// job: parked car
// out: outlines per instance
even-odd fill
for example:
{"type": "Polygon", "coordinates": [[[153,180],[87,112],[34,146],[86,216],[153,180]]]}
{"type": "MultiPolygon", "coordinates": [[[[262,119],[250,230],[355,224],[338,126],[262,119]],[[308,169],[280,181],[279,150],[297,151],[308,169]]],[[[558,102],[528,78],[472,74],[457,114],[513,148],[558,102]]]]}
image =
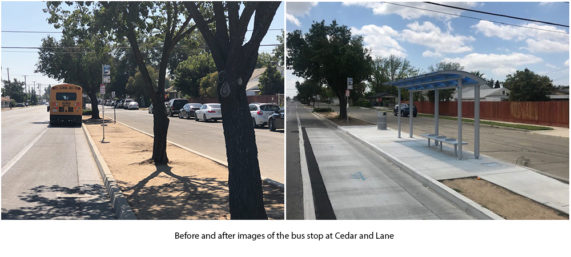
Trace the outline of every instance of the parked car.
{"type": "Polygon", "coordinates": [[[25,104],[20,102],[21,103],[16,103],[15,107],[25,107],[25,104]]]}
{"type": "Polygon", "coordinates": [[[124,109],[128,109],[129,105],[130,102],[134,102],[134,100],[132,99],[125,99],[123,103],[123,107],[124,109]]]}
{"type": "Polygon", "coordinates": [[[253,103],[249,105],[252,119],[254,127],[262,126],[262,127],[268,124],[268,120],[270,116],[271,115],[280,110],[280,108],[278,105],[269,103],[253,103]]]}
{"type": "Polygon", "coordinates": [[[120,99],[122,100],[118,100],[116,103],[115,108],[123,108],[124,99],[120,99]]]}
{"type": "Polygon", "coordinates": [[[220,120],[222,119],[221,106],[219,103],[209,103],[202,105],[199,109],[195,111],[195,120],[198,121],[202,120],[203,121],[208,121],[212,120],[215,121],[220,120]]]}
{"type": "Polygon", "coordinates": [[[268,119],[268,126],[271,131],[275,131],[277,129],[284,129],[284,111],[285,110],[281,109],[280,110],[273,113],[268,119]]]}
{"type": "Polygon", "coordinates": [[[135,101],[132,101],[128,102],[126,109],[131,110],[135,109],[136,110],[140,109],[139,108],[139,104],[135,101]]]}
{"type": "Polygon", "coordinates": [[[195,111],[200,109],[202,105],[203,104],[197,103],[186,103],[179,111],[179,118],[183,118],[190,119],[191,117],[195,117],[195,111]]]}
{"type": "MultiPolygon", "coordinates": [[[[401,117],[408,117],[409,115],[409,105],[405,103],[401,103],[401,117]]],[[[398,108],[399,110],[398,104],[393,108],[394,116],[397,116],[398,114],[398,108]]],[[[416,117],[417,115],[417,110],[416,106],[413,105],[413,117],[416,117]]]]}
{"type": "Polygon", "coordinates": [[[172,99],[168,102],[167,109],[167,115],[172,117],[175,115],[173,114],[178,114],[181,108],[187,103],[188,103],[188,100],[180,98],[176,98],[178,99],[172,99]]]}

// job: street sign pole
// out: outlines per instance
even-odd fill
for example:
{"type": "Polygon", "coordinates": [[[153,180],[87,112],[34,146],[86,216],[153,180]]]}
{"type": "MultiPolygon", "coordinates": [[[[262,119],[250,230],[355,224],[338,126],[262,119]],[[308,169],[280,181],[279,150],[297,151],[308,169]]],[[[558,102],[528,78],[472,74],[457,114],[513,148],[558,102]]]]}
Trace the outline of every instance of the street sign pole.
{"type": "MultiPolygon", "coordinates": [[[[115,107],[113,108],[114,112],[114,117],[113,121],[114,119],[114,124],[116,124],[116,109],[115,107]]],[[[110,92],[112,93],[112,99],[116,98],[115,97],[115,91],[110,92]]]]}
{"type": "Polygon", "coordinates": [[[353,79],[352,77],[348,77],[347,80],[346,101],[346,120],[348,124],[349,122],[349,117],[348,113],[349,105],[349,99],[348,99],[350,94],[350,90],[354,89],[353,88],[353,79]]]}
{"type": "Polygon", "coordinates": [[[105,107],[104,102],[105,104],[105,85],[106,83],[110,83],[110,65],[103,64],[102,67],[102,83],[100,87],[100,93],[102,97],[102,104],[103,114],[102,125],[103,137],[101,142],[105,144],[105,130],[104,132],[105,124],[105,118],[104,113],[105,107]]]}

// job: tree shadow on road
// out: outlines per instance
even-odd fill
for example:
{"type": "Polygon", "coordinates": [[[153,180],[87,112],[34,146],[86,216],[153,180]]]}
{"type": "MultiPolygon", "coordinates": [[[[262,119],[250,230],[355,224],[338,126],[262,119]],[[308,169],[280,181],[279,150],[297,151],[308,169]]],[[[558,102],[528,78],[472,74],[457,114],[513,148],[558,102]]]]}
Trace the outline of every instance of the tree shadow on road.
{"type": "Polygon", "coordinates": [[[85,185],[70,188],[56,185],[48,186],[43,185],[32,188],[19,196],[20,200],[26,202],[27,206],[21,207],[17,209],[8,209],[2,208],[2,213],[1,217],[3,220],[18,219],[30,220],[37,219],[117,219],[114,213],[108,197],[103,186],[96,184],[87,184],[85,185]]]}

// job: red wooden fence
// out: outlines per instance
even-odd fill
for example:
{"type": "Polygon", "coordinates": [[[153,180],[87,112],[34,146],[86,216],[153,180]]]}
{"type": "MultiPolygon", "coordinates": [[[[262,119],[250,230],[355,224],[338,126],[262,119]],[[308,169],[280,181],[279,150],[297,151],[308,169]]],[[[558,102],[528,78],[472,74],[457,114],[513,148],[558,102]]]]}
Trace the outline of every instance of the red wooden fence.
{"type": "MultiPolygon", "coordinates": [[[[500,102],[480,102],[480,119],[534,124],[564,127],[569,127],[569,101],[553,101],[531,102],[519,102],[504,101],[500,102]]],[[[457,116],[457,102],[439,102],[439,115],[457,116]]],[[[415,102],[418,112],[421,113],[434,114],[434,104],[430,102],[415,102]]],[[[474,118],[474,102],[462,102],[462,117],[474,118]]]]}

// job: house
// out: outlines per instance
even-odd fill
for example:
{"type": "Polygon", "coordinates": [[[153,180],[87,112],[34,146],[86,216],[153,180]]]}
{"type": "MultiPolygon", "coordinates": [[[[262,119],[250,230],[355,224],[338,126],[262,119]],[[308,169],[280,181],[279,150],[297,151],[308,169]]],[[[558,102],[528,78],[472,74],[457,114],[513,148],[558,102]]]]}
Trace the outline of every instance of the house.
{"type": "MultiPolygon", "coordinates": [[[[254,70],[251,77],[246,86],[246,95],[249,96],[260,95],[261,93],[259,87],[260,82],[259,81],[261,75],[265,72],[267,68],[265,67],[261,67],[263,68],[258,68],[254,70]]],[[[278,66],[277,69],[281,74],[283,78],[284,75],[284,68],[278,66]]]]}
{"type": "MultiPolygon", "coordinates": [[[[487,85],[482,84],[484,85],[480,85],[480,101],[505,101],[509,99],[510,90],[506,88],[491,88],[487,85]]],[[[463,87],[462,94],[462,101],[474,101],[474,86],[463,87]]],[[[452,96],[454,101],[458,100],[456,91],[452,96]]]]}
{"type": "Polygon", "coordinates": [[[266,67],[262,67],[254,70],[251,77],[246,86],[246,95],[249,96],[260,95],[259,84],[259,80],[260,76],[264,73],[267,68],[266,67]]]}
{"type": "Polygon", "coordinates": [[[2,108],[6,108],[10,107],[10,104],[11,100],[10,96],[5,96],[7,97],[1,97],[1,106],[2,108]]]}
{"type": "Polygon", "coordinates": [[[380,92],[373,95],[369,96],[366,97],[373,106],[386,106],[384,107],[394,106],[396,102],[396,96],[392,94],[384,92],[380,92]]]}

